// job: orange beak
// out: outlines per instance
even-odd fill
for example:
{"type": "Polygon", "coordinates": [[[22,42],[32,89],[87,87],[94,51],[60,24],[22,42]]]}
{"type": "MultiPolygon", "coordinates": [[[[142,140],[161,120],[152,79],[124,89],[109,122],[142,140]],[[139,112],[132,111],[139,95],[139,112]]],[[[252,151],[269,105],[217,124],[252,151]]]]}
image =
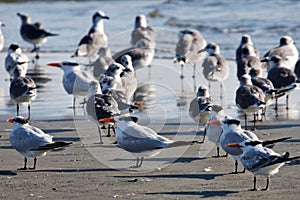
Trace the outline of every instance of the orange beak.
{"type": "Polygon", "coordinates": [[[110,122],[111,123],[115,123],[116,121],[112,118],[102,118],[104,119],[100,119],[99,122],[105,123],[110,122]]]}
{"type": "Polygon", "coordinates": [[[233,143],[225,145],[228,147],[236,148],[240,148],[243,146],[241,146],[237,143],[233,143]]]}
{"type": "Polygon", "coordinates": [[[211,120],[206,123],[210,124],[217,125],[222,125],[222,123],[218,120],[211,120]]]}
{"type": "Polygon", "coordinates": [[[47,63],[47,66],[60,67],[59,63],[55,62],[51,62],[53,63],[47,63]]]}
{"type": "Polygon", "coordinates": [[[11,123],[15,123],[14,122],[13,118],[9,118],[11,119],[7,119],[7,122],[11,123]]]}

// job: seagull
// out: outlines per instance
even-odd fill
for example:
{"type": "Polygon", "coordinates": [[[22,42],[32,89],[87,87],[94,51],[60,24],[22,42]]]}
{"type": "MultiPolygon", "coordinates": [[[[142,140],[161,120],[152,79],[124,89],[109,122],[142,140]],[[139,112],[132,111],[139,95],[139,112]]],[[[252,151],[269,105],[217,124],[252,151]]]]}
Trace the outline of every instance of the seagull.
{"type": "Polygon", "coordinates": [[[139,40],[134,47],[127,48],[115,53],[113,56],[113,58],[117,63],[121,63],[121,57],[126,54],[130,56],[131,56],[132,60],[133,66],[135,69],[145,67],[149,67],[151,64],[153,60],[155,52],[155,43],[148,38],[143,38],[139,40]]]}
{"type": "Polygon", "coordinates": [[[244,112],[245,122],[245,128],[247,128],[247,114],[249,113],[253,113],[254,115],[254,121],[253,130],[255,130],[256,116],[256,115],[259,111],[264,109],[265,105],[265,95],[263,91],[258,87],[253,85],[251,81],[251,76],[247,74],[243,75],[240,79],[240,87],[236,90],[236,94],[235,101],[238,108],[244,112]]]}
{"type": "Polygon", "coordinates": [[[237,49],[236,52],[236,61],[237,65],[241,60],[242,58],[243,50],[242,50],[245,46],[249,46],[247,47],[251,49],[249,50],[254,53],[251,55],[255,57],[258,59],[260,58],[260,56],[259,52],[254,45],[254,44],[250,35],[246,34],[242,36],[240,44],[237,49]]]}
{"type": "Polygon", "coordinates": [[[174,141],[160,135],[153,130],[145,126],[140,125],[136,123],[138,118],[131,116],[120,116],[118,117],[101,119],[100,122],[115,122],[117,126],[116,132],[116,136],[117,144],[123,149],[134,154],[137,158],[136,164],[130,168],[137,168],[141,167],[145,156],[154,156],[158,154],[161,149],[181,146],[190,145],[198,142],[194,141],[174,141]]]}
{"type": "Polygon", "coordinates": [[[4,39],[1,29],[1,27],[4,27],[6,25],[4,23],[0,21],[0,51],[3,49],[4,45],[4,39]]]}
{"type": "Polygon", "coordinates": [[[23,53],[21,47],[20,49],[19,45],[13,43],[9,46],[7,55],[5,58],[5,68],[8,73],[9,73],[11,80],[14,75],[14,70],[15,72],[16,68],[17,65],[22,68],[22,72],[26,75],[27,71],[29,60],[27,56],[23,53]]]}
{"type": "MultiPolygon", "coordinates": [[[[91,81],[89,88],[89,92],[87,98],[87,103],[86,108],[87,114],[89,119],[97,124],[100,138],[100,143],[103,144],[101,133],[100,123],[99,120],[103,118],[109,118],[120,114],[120,112],[118,108],[118,104],[114,98],[111,95],[107,94],[102,94],[101,88],[99,82],[97,81],[91,81]]],[[[110,135],[110,128],[114,129],[113,125],[109,124],[108,125],[108,138],[110,135]]]]}
{"type": "Polygon", "coordinates": [[[147,19],[145,15],[141,14],[141,15],[136,16],[135,20],[135,24],[134,29],[131,34],[131,42],[130,42],[132,46],[136,46],[137,42],[143,38],[148,38],[152,41],[154,42],[156,37],[156,33],[155,32],[152,28],[147,25],[147,19]]]}
{"type": "Polygon", "coordinates": [[[90,74],[86,72],[81,70],[79,64],[75,62],[65,61],[64,61],[59,63],[57,62],[53,62],[46,64],[49,66],[57,67],[61,68],[64,72],[62,83],[65,90],[68,94],[72,94],[73,96],[73,107],[70,108],[76,109],[75,108],[76,98],[80,96],[86,97],[88,93],[89,89],[90,82],[96,79],[90,74]]]}
{"type": "MultiPolygon", "coordinates": [[[[222,122],[218,120],[212,120],[207,123],[211,124],[218,125],[222,127],[223,131],[220,137],[220,143],[224,151],[229,154],[234,158],[235,162],[235,169],[234,174],[238,173],[238,161],[240,161],[240,156],[241,156],[243,152],[241,149],[233,148],[228,147],[227,145],[233,143],[240,143],[246,140],[255,141],[259,141],[261,142],[263,146],[270,146],[270,147],[274,146],[274,143],[280,142],[292,138],[290,137],[286,137],[278,139],[262,141],[260,141],[256,134],[250,131],[242,129],[240,125],[240,121],[236,119],[234,119],[228,116],[225,116],[222,122]]],[[[245,170],[245,168],[243,172],[244,174],[245,170]]]]}
{"type": "Polygon", "coordinates": [[[115,62],[112,58],[111,52],[109,48],[107,47],[101,47],[99,50],[99,56],[93,64],[94,68],[93,69],[93,73],[94,77],[98,80],[100,80],[101,75],[106,71],[111,64],[115,63],[115,62]]]}
{"type": "Polygon", "coordinates": [[[267,184],[265,190],[269,190],[270,176],[278,173],[280,168],[285,164],[285,162],[291,161],[300,158],[300,156],[292,157],[288,157],[290,156],[289,151],[281,155],[275,152],[269,148],[263,146],[263,142],[255,140],[245,140],[240,143],[226,144],[227,148],[237,149],[242,149],[243,153],[240,156],[240,160],[244,167],[249,171],[253,173],[254,177],[254,186],[252,191],[257,191],[256,182],[256,176],[259,175],[267,176],[267,184]]]}
{"type": "Polygon", "coordinates": [[[268,62],[270,66],[268,70],[268,74],[267,78],[273,83],[274,87],[277,91],[276,92],[275,101],[276,99],[275,106],[275,110],[279,109],[278,108],[278,98],[286,94],[286,109],[289,109],[288,104],[289,92],[296,88],[296,82],[297,78],[293,71],[285,66],[286,65],[283,61],[281,57],[277,55],[276,55],[274,56],[273,56],[268,59],[263,59],[262,62],[268,62]]]}
{"type": "Polygon", "coordinates": [[[296,64],[295,67],[294,72],[297,77],[297,81],[299,84],[300,80],[300,59],[299,59],[296,64]]]}
{"type": "Polygon", "coordinates": [[[242,46],[241,51],[241,57],[237,62],[237,78],[239,79],[245,74],[249,74],[249,71],[253,68],[256,70],[261,70],[262,67],[260,66],[262,65],[260,59],[257,57],[253,48],[254,47],[248,44],[246,44],[242,46]]]}
{"type": "Polygon", "coordinates": [[[36,59],[39,59],[39,57],[38,53],[40,48],[39,46],[47,41],[47,37],[52,36],[58,36],[58,34],[51,33],[47,31],[44,29],[43,28],[40,22],[39,22],[32,24],[29,15],[25,14],[17,13],[17,14],[20,18],[22,22],[21,24],[20,33],[23,40],[33,45],[34,47],[34,49],[30,52],[36,52],[36,59]]]}
{"type": "MultiPolygon", "coordinates": [[[[264,58],[271,58],[271,57],[276,55],[281,57],[282,59],[282,63],[285,67],[293,70],[298,59],[299,55],[297,48],[296,48],[294,40],[289,36],[285,36],[281,37],[279,42],[279,46],[276,47],[268,51],[264,56],[264,58]]],[[[271,64],[269,63],[268,63],[266,64],[271,64]]],[[[268,65],[267,68],[269,67],[268,65]]]]}
{"type": "Polygon", "coordinates": [[[211,88],[210,83],[211,81],[216,82],[220,82],[220,95],[221,99],[223,97],[222,93],[223,87],[223,81],[227,79],[229,75],[229,69],[228,64],[226,60],[220,53],[220,46],[214,43],[209,43],[205,48],[198,51],[198,53],[205,52],[205,50],[208,54],[208,55],[204,60],[203,65],[202,63],[204,77],[209,81],[209,89],[211,88]]]}
{"type": "Polygon", "coordinates": [[[15,69],[13,78],[10,84],[10,96],[17,104],[17,115],[19,115],[19,104],[27,104],[28,106],[28,119],[30,119],[30,105],[32,101],[36,98],[37,94],[36,85],[33,79],[29,77],[25,76],[25,72],[22,66],[17,64],[15,69]]]}
{"type": "Polygon", "coordinates": [[[107,47],[108,43],[108,39],[106,33],[105,35],[104,26],[104,19],[108,20],[110,18],[102,11],[98,11],[93,15],[92,20],[93,24],[88,33],[81,39],[75,52],[71,57],[79,57],[77,56],[84,57],[88,57],[90,61],[98,56],[98,52],[101,47],[107,47]]]}
{"type": "Polygon", "coordinates": [[[198,131],[199,129],[200,124],[205,125],[207,122],[210,116],[211,110],[211,108],[213,104],[207,87],[203,85],[204,86],[199,86],[198,89],[196,96],[190,103],[189,110],[189,115],[198,125],[198,131]]]}
{"type": "Polygon", "coordinates": [[[207,44],[206,41],[200,32],[196,30],[192,29],[186,29],[188,30],[183,30],[179,32],[178,37],[178,41],[176,45],[175,52],[176,54],[174,59],[174,63],[179,63],[181,66],[181,76],[179,77],[183,78],[184,77],[183,72],[183,68],[185,64],[190,63],[193,65],[193,78],[195,78],[196,68],[196,64],[202,60],[204,59],[204,55],[198,54],[198,51],[204,49],[207,44]]]}
{"type": "Polygon", "coordinates": [[[36,167],[37,157],[41,156],[45,156],[48,151],[55,150],[59,150],[63,147],[70,145],[71,143],[69,142],[53,141],[53,136],[49,135],[45,133],[40,129],[36,127],[29,125],[28,120],[21,116],[16,116],[15,118],[11,118],[6,121],[15,124],[9,136],[9,140],[13,148],[21,154],[24,158],[24,167],[17,170],[25,170],[29,168],[27,168],[27,159],[33,157],[34,159],[34,163],[33,167],[29,169],[35,169],[36,167]]]}

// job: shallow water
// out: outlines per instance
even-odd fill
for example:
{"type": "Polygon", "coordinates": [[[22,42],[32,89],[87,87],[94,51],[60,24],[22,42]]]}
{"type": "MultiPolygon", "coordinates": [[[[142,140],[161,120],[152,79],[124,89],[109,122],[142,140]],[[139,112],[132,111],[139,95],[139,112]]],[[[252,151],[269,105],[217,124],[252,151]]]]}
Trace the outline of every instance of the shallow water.
{"type": "MultiPolygon", "coordinates": [[[[73,116],[73,110],[66,108],[72,104],[72,97],[64,91],[61,82],[63,72],[56,68],[46,67],[45,63],[53,61],[71,60],[70,56],[76,48],[78,41],[88,30],[91,24],[91,17],[96,10],[104,10],[110,18],[105,24],[105,30],[109,37],[109,45],[114,52],[128,47],[130,33],[132,29],[135,16],[141,13],[156,16],[148,19],[149,24],[154,27],[158,35],[156,56],[151,69],[145,68],[137,71],[137,77],[140,83],[150,90],[151,95],[147,97],[146,111],[135,113],[150,123],[159,123],[163,119],[170,123],[179,121],[193,123],[187,115],[189,102],[194,96],[194,89],[201,84],[207,84],[202,75],[200,66],[195,82],[191,77],[191,65],[185,68],[186,79],[182,80],[178,77],[180,67],[172,62],[178,31],[187,28],[199,29],[208,42],[215,42],[220,44],[222,54],[229,60],[230,70],[230,76],[225,82],[225,97],[222,103],[219,97],[219,85],[214,82],[211,93],[215,102],[223,104],[226,110],[226,114],[241,117],[234,104],[234,97],[238,82],[235,76],[235,64],[232,60],[235,54],[235,50],[238,45],[243,34],[251,34],[255,44],[262,55],[270,48],[276,46],[281,35],[291,35],[296,42],[300,41],[299,34],[298,13],[300,6],[300,1],[262,1],[258,0],[244,1],[223,1],[213,2],[208,0],[202,1],[191,0],[187,1],[170,1],[50,1],[31,1],[16,3],[0,3],[0,19],[7,25],[2,29],[5,37],[5,48],[0,54],[0,62],[4,62],[5,53],[10,43],[14,42],[18,43],[28,52],[32,47],[21,39],[19,33],[20,19],[16,16],[16,12],[25,12],[29,14],[33,21],[41,21],[46,29],[60,35],[49,39],[41,48],[42,54],[37,67],[32,63],[30,73],[39,82],[38,97],[32,104],[32,119],[67,116],[73,116]],[[130,9],[126,6],[131,3],[130,9]]],[[[1,114],[15,115],[15,106],[9,97],[8,90],[9,82],[3,79],[8,78],[6,71],[1,67],[0,106],[1,114]]],[[[298,107],[299,103],[299,90],[291,92],[290,104],[291,108],[287,113],[284,108],[284,99],[280,100],[281,105],[279,113],[279,119],[291,118],[299,119],[298,107]]],[[[273,110],[269,108],[267,119],[271,120],[275,119],[273,110]]],[[[75,115],[84,117],[84,109],[77,109],[75,115]]],[[[87,61],[86,59],[76,58],[74,60],[82,63],[87,61]]],[[[22,106],[22,114],[26,114],[26,108],[22,106]]],[[[35,55],[28,53],[31,58],[35,55]]]]}

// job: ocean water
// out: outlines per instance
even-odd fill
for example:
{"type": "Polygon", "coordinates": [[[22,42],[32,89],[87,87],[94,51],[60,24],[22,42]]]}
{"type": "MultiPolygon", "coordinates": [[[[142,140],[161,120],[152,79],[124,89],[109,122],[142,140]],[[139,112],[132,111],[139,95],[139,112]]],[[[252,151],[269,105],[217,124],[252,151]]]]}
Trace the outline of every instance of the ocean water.
{"type": "MultiPolygon", "coordinates": [[[[62,70],[46,67],[46,62],[69,60],[74,60],[82,63],[88,60],[80,58],[71,59],[70,55],[74,52],[81,37],[86,34],[91,25],[91,18],[95,11],[102,10],[109,16],[110,20],[105,21],[105,30],[108,35],[110,48],[114,52],[129,47],[130,33],[133,28],[135,16],[139,14],[145,14],[148,18],[148,24],[154,28],[158,35],[157,40],[156,55],[151,69],[145,68],[137,71],[137,77],[140,85],[147,85],[150,90],[147,100],[147,111],[136,114],[143,118],[154,120],[163,118],[171,122],[180,120],[192,122],[187,116],[189,102],[195,96],[194,89],[202,84],[207,84],[202,75],[201,67],[198,67],[196,80],[191,79],[191,65],[185,68],[186,77],[183,81],[179,79],[179,71],[180,67],[172,62],[178,31],[189,28],[193,28],[199,30],[208,42],[215,42],[220,45],[222,53],[228,61],[230,66],[230,76],[225,82],[225,98],[222,102],[218,97],[219,93],[219,85],[214,83],[211,92],[215,102],[223,105],[227,114],[241,117],[234,104],[234,97],[238,82],[235,76],[236,65],[233,61],[237,47],[243,34],[250,34],[256,46],[262,55],[270,48],[278,45],[280,36],[289,35],[293,37],[297,44],[300,40],[300,27],[298,15],[300,7],[300,1],[288,0],[275,1],[269,0],[263,1],[259,0],[239,1],[229,0],[215,1],[181,0],[133,1],[18,1],[11,3],[0,1],[0,20],[6,24],[2,29],[5,39],[5,46],[0,55],[0,63],[4,63],[4,60],[8,46],[12,43],[17,43],[27,52],[29,57],[33,58],[34,54],[29,52],[33,47],[21,39],[19,32],[20,20],[16,14],[18,12],[24,12],[29,14],[33,22],[38,21],[42,22],[46,30],[60,35],[49,39],[47,43],[43,44],[41,48],[41,58],[37,64],[31,64],[30,72],[39,84],[38,97],[32,104],[32,118],[47,117],[70,116],[74,114],[72,110],[66,108],[72,104],[72,97],[66,94],[62,87],[61,81],[62,77],[62,70]]],[[[9,76],[2,67],[0,84],[0,112],[9,115],[15,115],[15,104],[10,100],[8,91],[9,81],[5,81],[9,76]]],[[[280,118],[299,118],[298,110],[299,100],[299,89],[291,93],[290,104],[291,108],[286,115],[286,110],[281,110],[280,118]]],[[[77,108],[76,115],[84,115],[84,110],[77,108]]],[[[270,119],[274,119],[274,113],[271,108],[269,112],[270,119]]],[[[22,112],[26,113],[26,109],[22,107],[22,112]]],[[[279,100],[282,105],[284,100],[279,100]]]]}

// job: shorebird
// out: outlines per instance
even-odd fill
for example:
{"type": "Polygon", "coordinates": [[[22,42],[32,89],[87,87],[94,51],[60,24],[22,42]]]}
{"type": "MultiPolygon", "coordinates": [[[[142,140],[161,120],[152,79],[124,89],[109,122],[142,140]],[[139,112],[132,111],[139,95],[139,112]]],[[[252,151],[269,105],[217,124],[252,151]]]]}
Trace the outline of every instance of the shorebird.
{"type": "Polygon", "coordinates": [[[190,145],[198,142],[194,141],[174,141],[160,135],[153,130],[145,126],[140,125],[136,123],[138,118],[131,116],[119,116],[121,117],[107,118],[101,119],[100,122],[109,122],[116,123],[117,127],[116,132],[116,136],[117,144],[123,149],[134,154],[137,158],[136,164],[130,168],[137,168],[141,167],[144,159],[144,157],[148,156],[152,157],[160,153],[161,149],[181,146],[190,145]]]}
{"type": "Polygon", "coordinates": [[[0,51],[3,49],[4,45],[4,37],[1,30],[1,27],[4,27],[6,25],[4,23],[0,21],[0,51]]]}
{"type": "Polygon", "coordinates": [[[296,64],[295,67],[294,72],[297,77],[297,81],[299,84],[300,80],[300,59],[299,59],[296,64]]]}
{"type": "Polygon", "coordinates": [[[98,56],[98,52],[101,47],[107,47],[108,43],[108,39],[106,34],[104,30],[104,19],[109,19],[109,17],[102,11],[98,11],[93,15],[92,20],[93,23],[91,28],[90,28],[88,33],[81,39],[75,52],[72,56],[73,57],[81,56],[82,57],[88,57],[90,62],[98,56]]]}
{"type": "Polygon", "coordinates": [[[204,49],[206,45],[206,41],[200,32],[196,30],[192,29],[186,29],[188,30],[183,30],[179,32],[178,37],[178,41],[176,45],[175,52],[176,54],[174,59],[174,63],[179,63],[181,66],[181,73],[180,77],[182,78],[184,77],[183,72],[183,68],[185,64],[190,63],[193,65],[193,76],[191,77],[195,78],[196,68],[196,64],[202,60],[204,59],[204,55],[198,54],[198,51],[204,49]]]}
{"type": "Polygon", "coordinates": [[[247,130],[247,114],[249,113],[253,113],[254,117],[254,121],[253,130],[255,129],[256,119],[256,115],[257,115],[259,111],[263,110],[265,106],[265,95],[263,91],[258,87],[253,85],[251,81],[251,76],[246,74],[247,75],[243,75],[240,79],[240,87],[236,90],[236,94],[235,101],[238,108],[243,111],[245,119],[245,127],[247,130]]]}
{"type": "Polygon", "coordinates": [[[137,16],[136,15],[134,29],[131,34],[131,42],[130,42],[132,46],[136,46],[137,42],[142,39],[144,38],[148,38],[152,41],[154,42],[156,37],[156,33],[155,32],[152,28],[147,25],[147,19],[145,15],[142,14],[137,16]]]}
{"type": "MultiPolygon", "coordinates": [[[[281,37],[279,42],[279,46],[273,48],[267,52],[264,56],[264,58],[271,58],[271,57],[276,55],[281,57],[282,59],[282,63],[284,67],[288,68],[293,70],[298,59],[299,55],[297,48],[296,48],[294,40],[289,36],[284,36],[282,37],[281,37]]],[[[271,65],[267,65],[267,68],[271,67],[269,66],[271,65]]]]}
{"type": "Polygon", "coordinates": [[[211,110],[211,108],[213,104],[211,98],[209,94],[208,88],[205,86],[199,86],[198,89],[196,96],[190,103],[189,108],[189,115],[198,125],[198,126],[197,130],[199,131],[200,124],[205,125],[207,122],[210,116],[211,110]]]}
{"type": "Polygon", "coordinates": [[[8,73],[9,73],[10,77],[11,80],[14,75],[14,71],[16,70],[17,66],[17,65],[22,68],[22,72],[26,75],[27,71],[29,60],[27,56],[23,53],[21,48],[16,44],[11,44],[8,49],[7,55],[5,58],[5,68],[8,73]]]}
{"type": "Polygon", "coordinates": [[[242,53],[243,55],[242,51],[243,51],[242,49],[246,46],[248,46],[249,50],[255,54],[250,55],[256,57],[258,60],[260,57],[260,56],[259,52],[254,45],[254,44],[250,35],[246,34],[242,36],[240,44],[237,49],[236,52],[236,63],[238,64],[241,60],[243,58],[242,53]]]}
{"type": "Polygon", "coordinates": [[[269,64],[268,74],[267,78],[273,83],[275,90],[276,88],[275,103],[275,110],[279,109],[278,108],[278,98],[282,96],[286,95],[286,109],[289,109],[288,104],[289,92],[290,92],[297,87],[295,83],[296,83],[297,78],[293,71],[285,66],[286,66],[283,61],[281,57],[277,55],[275,55],[267,59],[263,59],[262,62],[268,62],[269,64]]]}
{"type": "Polygon", "coordinates": [[[48,37],[51,36],[57,36],[58,34],[51,33],[42,28],[42,24],[39,22],[32,24],[31,21],[30,17],[26,14],[17,13],[21,20],[22,21],[20,29],[20,33],[23,40],[33,45],[34,47],[34,49],[30,52],[36,52],[36,59],[39,59],[39,52],[40,46],[41,44],[46,42],[48,37]]]}
{"type": "MultiPolygon", "coordinates": [[[[250,131],[242,129],[240,125],[240,121],[236,119],[234,119],[226,115],[222,121],[216,120],[212,120],[207,123],[211,124],[218,125],[222,127],[223,131],[220,137],[220,143],[224,151],[232,156],[235,161],[235,169],[234,174],[238,173],[238,163],[240,160],[243,152],[241,149],[228,147],[228,144],[235,143],[240,143],[247,140],[252,141],[260,141],[262,145],[265,146],[270,146],[270,147],[274,146],[274,143],[280,142],[292,138],[290,137],[286,137],[272,140],[268,140],[262,141],[257,137],[257,135],[250,131]]],[[[245,171],[245,167],[242,172],[243,174],[245,171]]]]}
{"type": "Polygon", "coordinates": [[[49,135],[45,133],[40,129],[36,127],[29,125],[28,120],[21,116],[17,116],[14,118],[8,119],[7,122],[14,123],[14,126],[9,136],[9,140],[13,148],[18,152],[24,157],[24,167],[17,170],[25,170],[29,168],[27,168],[27,162],[28,158],[34,158],[34,162],[33,167],[29,169],[35,169],[36,167],[37,157],[41,156],[45,156],[48,151],[55,150],[59,150],[66,146],[70,145],[70,142],[53,141],[53,136],[49,135]]]}
{"type": "MultiPolygon", "coordinates": [[[[120,114],[120,110],[118,108],[118,104],[114,98],[111,95],[107,94],[102,94],[101,88],[99,82],[97,81],[91,81],[89,88],[89,92],[87,98],[87,102],[86,109],[89,119],[97,124],[101,145],[103,142],[101,133],[101,129],[99,120],[103,118],[109,118],[120,114]]],[[[113,124],[108,124],[108,135],[106,136],[110,137],[110,129],[112,128],[114,132],[114,128],[113,124]]]]}
{"type": "Polygon", "coordinates": [[[244,152],[240,156],[240,160],[244,167],[249,171],[253,173],[254,177],[254,188],[249,190],[256,191],[258,190],[256,186],[256,176],[259,175],[267,176],[267,182],[266,187],[262,190],[269,190],[270,180],[270,176],[278,173],[280,168],[285,164],[285,162],[291,161],[296,159],[300,159],[300,156],[292,157],[288,157],[290,156],[289,151],[281,155],[268,148],[263,146],[263,142],[254,140],[245,140],[240,143],[226,144],[227,148],[240,149],[244,152]]]}
{"type": "Polygon", "coordinates": [[[75,62],[65,61],[59,63],[57,62],[53,62],[46,64],[49,66],[57,67],[63,70],[64,72],[63,78],[62,80],[63,86],[66,92],[73,95],[73,105],[71,108],[75,109],[76,98],[80,96],[86,97],[88,93],[89,89],[90,82],[96,79],[90,74],[84,71],[82,71],[79,64],[75,62]]]}
{"type": "Polygon", "coordinates": [[[229,69],[228,64],[226,60],[221,54],[219,45],[218,45],[214,43],[209,43],[205,48],[198,51],[198,53],[201,53],[207,51],[208,55],[204,60],[203,65],[202,63],[204,77],[209,81],[209,88],[210,90],[211,86],[210,82],[219,82],[220,84],[220,98],[224,97],[223,96],[222,91],[223,93],[223,81],[227,79],[229,74],[229,69]]]}
{"type": "Polygon", "coordinates": [[[98,80],[100,80],[102,74],[107,70],[109,66],[115,62],[112,58],[111,52],[109,48],[107,47],[101,47],[99,50],[99,56],[93,64],[93,73],[94,77],[98,80]]]}
{"type": "Polygon", "coordinates": [[[13,78],[10,84],[10,96],[17,104],[17,115],[19,115],[19,105],[22,104],[27,104],[28,106],[28,118],[29,120],[31,116],[30,113],[30,105],[32,101],[36,98],[37,94],[36,85],[32,78],[25,76],[25,72],[22,66],[21,66],[17,64],[15,69],[13,78]]]}
{"type": "Polygon", "coordinates": [[[155,43],[148,38],[143,38],[139,40],[134,47],[127,48],[115,53],[113,56],[113,58],[117,63],[121,63],[121,57],[124,55],[128,55],[131,57],[133,66],[135,69],[145,67],[149,67],[151,64],[153,60],[155,52],[155,43]]]}

